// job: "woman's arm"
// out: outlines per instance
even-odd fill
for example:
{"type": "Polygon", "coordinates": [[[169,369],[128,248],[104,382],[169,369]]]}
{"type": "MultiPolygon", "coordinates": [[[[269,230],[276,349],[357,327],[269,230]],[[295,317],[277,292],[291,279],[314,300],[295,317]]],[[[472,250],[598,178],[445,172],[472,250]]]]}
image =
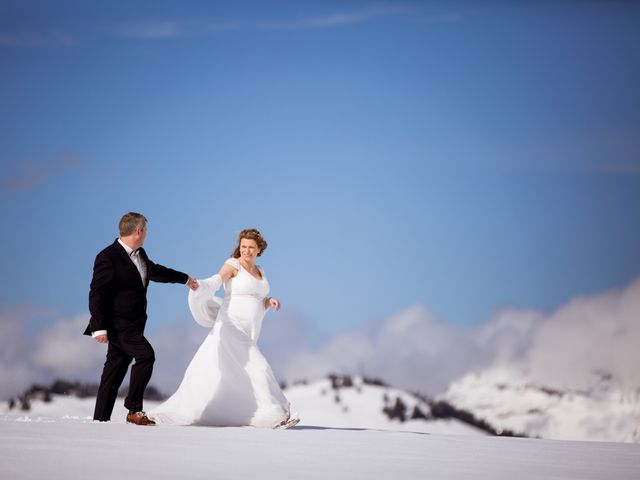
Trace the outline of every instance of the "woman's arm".
{"type": "Polygon", "coordinates": [[[219,274],[223,282],[225,282],[231,278],[235,277],[237,274],[238,270],[232,266],[226,263],[224,263],[222,267],[220,269],[218,274],[219,274]]]}

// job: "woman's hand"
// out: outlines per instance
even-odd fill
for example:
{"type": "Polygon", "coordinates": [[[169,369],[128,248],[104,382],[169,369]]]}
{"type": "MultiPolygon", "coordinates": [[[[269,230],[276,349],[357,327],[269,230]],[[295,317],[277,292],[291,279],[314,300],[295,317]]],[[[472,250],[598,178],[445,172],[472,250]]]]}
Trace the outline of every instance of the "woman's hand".
{"type": "Polygon", "coordinates": [[[265,300],[265,308],[267,309],[271,307],[272,307],[276,310],[274,311],[279,311],[281,306],[280,302],[278,299],[271,297],[267,297],[265,300]]]}

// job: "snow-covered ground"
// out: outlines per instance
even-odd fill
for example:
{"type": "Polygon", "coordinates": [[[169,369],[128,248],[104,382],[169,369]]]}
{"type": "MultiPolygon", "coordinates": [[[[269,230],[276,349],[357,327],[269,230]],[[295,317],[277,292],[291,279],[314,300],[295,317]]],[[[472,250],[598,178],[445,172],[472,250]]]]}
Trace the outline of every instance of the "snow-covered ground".
{"type": "MultiPolygon", "coordinates": [[[[341,401],[337,402],[329,380],[287,389],[287,395],[302,418],[300,425],[288,430],[262,430],[249,427],[225,428],[165,426],[141,427],[126,424],[122,399],[118,400],[111,423],[92,423],[93,400],[54,396],[53,402],[34,401],[30,412],[0,409],[0,479],[44,479],[53,480],[74,478],[109,479],[115,478],[162,479],[230,478],[237,479],[339,479],[368,478],[473,480],[492,479],[596,479],[637,480],[640,476],[640,445],[620,443],[574,442],[468,435],[467,427],[453,423],[413,421],[403,423],[387,420],[376,411],[366,412],[361,405],[380,404],[380,393],[386,391],[385,401],[395,401],[395,395],[404,395],[403,401],[412,406],[416,399],[400,390],[366,385],[337,389],[341,401]],[[456,431],[463,434],[424,433],[421,429],[456,431]]],[[[155,403],[147,402],[149,410],[155,403]]]]}
{"type": "Polygon", "coordinates": [[[111,423],[94,423],[84,418],[48,416],[21,416],[12,414],[0,416],[0,478],[13,480],[45,478],[49,480],[87,478],[94,480],[120,478],[155,479],[323,479],[384,478],[405,479],[514,479],[596,479],[637,480],[640,476],[640,444],[573,442],[476,436],[432,434],[332,427],[303,423],[291,430],[262,430],[249,427],[229,428],[183,427],[170,426],[142,427],[124,424],[120,419],[111,423]]]}

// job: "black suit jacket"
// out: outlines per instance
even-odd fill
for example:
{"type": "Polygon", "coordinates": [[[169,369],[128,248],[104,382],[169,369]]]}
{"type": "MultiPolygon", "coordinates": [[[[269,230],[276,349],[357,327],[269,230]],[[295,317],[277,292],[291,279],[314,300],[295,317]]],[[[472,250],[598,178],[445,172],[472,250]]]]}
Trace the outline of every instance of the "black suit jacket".
{"type": "Polygon", "coordinates": [[[93,276],[90,287],[89,298],[90,322],[84,334],[89,335],[96,330],[121,331],[133,327],[143,329],[147,318],[146,310],[147,306],[146,294],[149,281],[165,283],[179,283],[186,284],[188,280],[187,274],[156,264],[149,260],[144,249],[140,248],[140,254],[147,266],[147,280],[143,286],[140,274],[129,255],[116,239],[113,243],[101,251],[96,257],[93,270],[93,276]]]}

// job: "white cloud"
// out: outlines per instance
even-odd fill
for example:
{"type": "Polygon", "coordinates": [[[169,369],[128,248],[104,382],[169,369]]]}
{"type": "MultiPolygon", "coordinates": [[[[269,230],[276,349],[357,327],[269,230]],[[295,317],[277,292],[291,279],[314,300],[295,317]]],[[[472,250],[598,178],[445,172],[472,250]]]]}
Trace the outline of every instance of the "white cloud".
{"type": "MultiPolygon", "coordinates": [[[[446,324],[438,319],[420,304],[380,321],[372,322],[354,331],[340,333],[319,348],[306,348],[293,353],[286,364],[275,371],[288,381],[322,376],[330,372],[360,374],[380,378],[399,386],[425,392],[442,391],[452,379],[464,373],[485,356],[473,340],[470,329],[446,324]]],[[[265,348],[265,355],[270,358],[265,348]]]]}
{"type": "Polygon", "coordinates": [[[460,21],[460,16],[456,13],[439,13],[421,6],[406,4],[380,3],[349,11],[343,11],[324,14],[302,16],[297,18],[268,20],[248,20],[210,21],[146,20],[122,23],[108,27],[105,30],[119,37],[134,39],[164,39],[188,37],[199,37],[231,31],[259,29],[264,30],[287,30],[333,28],[354,25],[372,21],[383,18],[404,17],[423,24],[450,23],[460,21]]]}
{"type": "Polygon", "coordinates": [[[486,353],[492,363],[511,363],[522,358],[527,351],[531,348],[532,334],[537,325],[544,319],[546,314],[540,310],[505,308],[494,313],[490,321],[472,332],[474,341],[478,344],[480,349],[486,353]]]}
{"type": "MultiPolygon", "coordinates": [[[[288,311],[269,315],[265,320],[259,345],[278,377],[287,381],[316,378],[331,373],[357,373],[379,378],[398,386],[434,395],[442,393],[450,382],[471,371],[494,365],[518,366],[535,380],[548,386],[586,388],[597,373],[611,374],[622,389],[637,389],[640,385],[640,348],[640,278],[623,289],[574,299],[553,312],[522,309],[504,309],[496,312],[488,322],[479,326],[455,326],[441,321],[424,307],[417,305],[382,320],[368,323],[357,329],[337,334],[318,345],[313,345],[319,334],[302,312],[288,311]]],[[[94,382],[98,382],[106,348],[81,335],[88,318],[86,314],[53,321],[35,336],[28,335],[25,328],[28,312],[8,311],[0,310],[0,399],[16,394],[35,382],[49,382],[57,377],[94,382]]],[[[188,363],[208,332],[186,317],[173,323],[148,332],[147,336],[155,349],[157,358],[151,383],[166,393],[172,393],[178,385],[188,363]]]]}
{"type": "MultiPolygon", "coordinates": [[[[89,317],[87,313],[67,318],[56,318],[55,314],[32,306],[16,308],[1,308],[0,316],[0,400],[20,394],[34,383],[48,384],[58,378],[74,381],[97,383],[100,377],[107,347],[82,334],[88,323],[89,317]],[[45,327],[32,334],[28,332],[27,324],[35,317],[51,319],[45,327]]],[[[147,336],[154,347],[157,358],[151,383],[166,393],[171,393],[176,388],[189,361],[208,332],[189,320],[185,319],[158,329],[147,336]]],[[[123,383],[128,384],[128,376],[123,383]]]]}
{"type": "Polygon", "coordinates": [[[60,152],[51,158],[36,162],[29,160],[16,161],[9,165],[14,169],[6,177],[0,180],[0,194],[13,194],[32,189],[70,170],[80,168],[87,164],[87,158],[69,149],[60,152]]]}
{"type": "MultiPolygon", "coordinates": [[[[324,375],[331,372],[358,373],[381,378],[395,385],[435,395],[444,391],[448,384],[468,372],[493,365],[516,365],[542,384],[559,387],[588,388],[595,374],[611,374],[622,388],[633,389],[640,387],[640,349],[636,348],[640,341],[640,278],[623,289],[575,299],[551,313],[528,309],[504,309],[496,312],[488,322],[476,327],[464,327],[447,324],[439,320],[422,306],[416,306],[378,322],[373,322],[356,330],[339,334],[318,348],[298,348],[286,357],[286,362],[279,361],[275,372],[288,381],[324,375]]],[[[286,349],[286,345],[280,345],[279,350],[286,349]]],[[[264,355],[270,358],[267,348],[264,355]]]]}
{"type": "Polygon", "coordinates": [[[144,21],[122,23],[105,28],[104,30],[118,37],[129,39],[134,39],[151,40],[181,38],[196,37],[202,37],[237,30],[242,28],[242,23],[235,21],[224,22],[206,21],[201,22],[197,21],[188,22],[167,20],[167,21],[148,20],[144,21]]]}
{"type": "Polygon", "coordinates": [[[146,336],[154,348],[156,359],[151,383],[166,394],[171,394],[178,386],[189,362],[208,333],[208,330],[196,324],[193,320],[184,318],[164,326],[156,330],[146,333],[146,336]]]}
{"type": "Polygon", "coordinates": [[[61,46],[66,47],[75,45],[76,43],[74,36],[65,30],[57,28],[51,28],[40,31],[6,32],[0,32],[0,46],[12,48],[38,48],[56,46],[61,46]]]}
{"type": "Polygon", "coordinates": [[[79,315],[70,319],[56,319],[48,326],[36,334],[29,334],[26,324],[35,316],[55,316],[50,312],[44,312],[36,307],[22,307],[10,309],[3,308],[0,313],[0,399],[16,395],[34,383],[49,383],[56,378],[67,376],[71,379],[77,379],[94,382],[99,375],[99,366],[104,362],[104,350],[81,334],[88,322],[88,315],[79,315]]]}
{"type": "Polygon", "coordinates": [[[127,38],[148,39],[162,39],[179,37],[185,35],[188,31],[188,27],[180,22],[170,21],[144,21],[140,22],[133,22],[120,24],[109,29],[118,36],[127,38]]]}
{"type": "Polygon", "coordinates": [[[605,374],[613,374],[614,381],[623,389],[634,389],[640,387],[640,347],[640,278],[626,288],[591,296],[576,298],[541,321],[533,333],[531,347],[522,359],[523,366],[529,370],[534,379],[558,387],[587,388],[592,382],[594,375],[605,374]]]}
{"type": "Polygon", "coordinates": [[[88,323],[88,314],[83,314],[67,319],[61,319],[41,331],[33,343],[31,351],[31,360],[34,367],[39,370],[47,373],[52,377],[59,377],[72,380],[79,379],[96,379],[99,375],[101,366],[104,362],[106,347],[93,341],[88,337],[81,335],[88,323]]]}
{"type": "Polygon", "coordinates": [[[18,392],[32,381],[31,368],[28,362],[29,343],[25,333],[22,320],[23,314],[21,312],[2,310],[0,316],[0,398],[4,398],[18,392]]]}
{"type": "Polygon", "coordinates": [[[284,21],[262,21],[257,23],[258,28],[275,29],[300,29],[329,28],[347,26],[368,22],[380,18],[384,18],[406,16],[424,23],[448,23],[458,21],[460,17],[456,14],[433,14],[420,6],[396,4],[378,4],[355,10],[308,16],[299,19],[284,21]]]}

